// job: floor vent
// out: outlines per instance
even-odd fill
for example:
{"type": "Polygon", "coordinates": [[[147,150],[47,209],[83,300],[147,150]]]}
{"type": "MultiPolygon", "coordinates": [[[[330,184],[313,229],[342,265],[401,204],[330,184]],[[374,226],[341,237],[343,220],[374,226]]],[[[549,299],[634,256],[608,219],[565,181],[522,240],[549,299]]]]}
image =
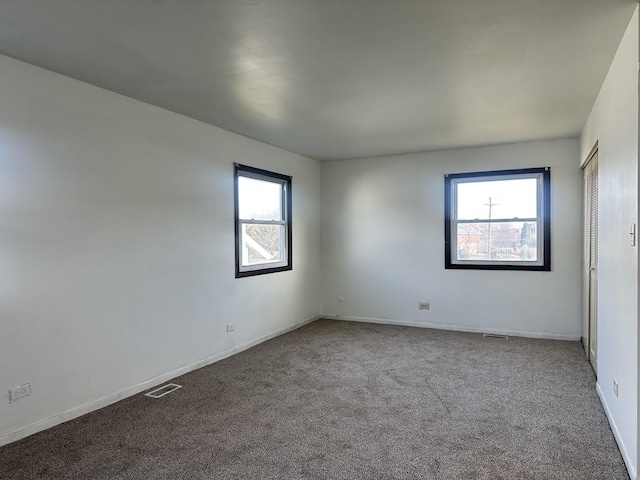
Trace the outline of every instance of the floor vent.
{"type": "Polygon", "coordinates": [[[153,398],[160,398],[182,387],[181,385],[174,384],[170,383],[146,393],[145,396],[153,398]]]}
{"type": "Polygon", "coordinates": [[[497,334],[485,333],[484,332],[483,337],[488,338],[492,338],[505,339],[505,340],[509,338],[507,335],[497,334]]]}

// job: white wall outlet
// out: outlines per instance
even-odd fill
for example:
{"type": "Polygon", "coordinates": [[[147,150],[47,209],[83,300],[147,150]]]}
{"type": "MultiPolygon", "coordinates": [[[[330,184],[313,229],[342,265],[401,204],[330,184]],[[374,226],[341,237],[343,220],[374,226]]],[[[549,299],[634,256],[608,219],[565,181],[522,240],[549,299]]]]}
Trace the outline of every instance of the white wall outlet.
{"type": "Polygon", "coordinates": [[[422,310],[429,310],[430,308],[430,304],[427,302],[420,302],[419,305],[419,309],[422,310]]]}
{"type": "Polygon", "coordinates": [[[226,328],[227,332],[231,332],[235,330],[235,324],[233,323],[229,324],[227,324],[226,328]]]}
{"type": "Polygon", "coordinates": [[[619,391],[619,387],[618,383],[616,379],[613,379],[613,391],[616,397],[618,397],[619,391]]]}
{"type": "Polygon", "coordinates": [[[30,396],[31,394],[31,388],[30,383],[27,383],[13,388],[9,390],[9,402],[11,403],[23,397],[30,396]]]}

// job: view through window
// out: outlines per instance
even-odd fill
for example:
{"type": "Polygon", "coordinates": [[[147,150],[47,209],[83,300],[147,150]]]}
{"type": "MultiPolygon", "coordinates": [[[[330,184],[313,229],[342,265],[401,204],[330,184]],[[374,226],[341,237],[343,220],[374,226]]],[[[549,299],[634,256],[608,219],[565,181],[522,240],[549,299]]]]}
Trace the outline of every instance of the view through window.
{"type": "Polygon", "coordinates": [[[291,269],[291,178],[286,176],[242,165],[235,166],[236,241],[236,277],[248,276],[291,269]]]}
{"type": "Polygon", "coordinates": [[[550,249],[549,242],[549,168],[532,169],[447,175],[445,180],[446,200],[446,211],[445,240],[446,244],[445,261],[446,268],[473,268],[549,270],[550,249]]]}

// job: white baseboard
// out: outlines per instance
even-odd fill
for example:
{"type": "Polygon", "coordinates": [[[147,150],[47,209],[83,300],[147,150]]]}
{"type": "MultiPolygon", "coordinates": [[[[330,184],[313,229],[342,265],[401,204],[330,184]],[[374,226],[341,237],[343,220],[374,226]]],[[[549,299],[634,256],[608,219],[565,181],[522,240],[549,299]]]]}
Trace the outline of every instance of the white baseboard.
{"type": "Polygon", "coordinates": [[[635,468],[632,464],[628,453],[616,423],[612,415],[599,383],[596,383],[596,390],[597,392],[613,433],[630,476],[631,480],[637,480],[637,476],[635,468]]]}
{"type": "Polygon", "coordinates": [[[24,428],[0,436],[0,447],[78,417],[154,387],[179,376],[229,357],[271,339],[299,328],[315,321],[323,317],[317,315],[286,327],[229,350],[216,354],[208,356],[196,362],[173,370],[98,400],[89,402],[64,412],[36,422],[24,428]]]}
{"type": "Polygon", "coordinates": [[[489,328],[482,328],[463,326],[444,324],[439,324],[420,322],[411,322],[394,320],[362,317],[348,316],[329,315],[323,314],[322,318],[347,321],[406,326],[444,330],[474,333],[486,333],[531,338],[570,341],[580,341],[580,335],[573,335],[533,332],[516,330],[509,330],[489,328]]]}

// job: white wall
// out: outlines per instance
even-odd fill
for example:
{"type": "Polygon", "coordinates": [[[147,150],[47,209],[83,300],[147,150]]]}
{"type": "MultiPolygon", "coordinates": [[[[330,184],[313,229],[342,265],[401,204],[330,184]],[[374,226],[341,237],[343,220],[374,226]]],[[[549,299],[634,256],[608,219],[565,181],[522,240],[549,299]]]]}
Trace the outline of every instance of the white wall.
{"type": "Polygon", "coordinates": [[[633,476],[637,471],[637,367],[638,277],[637,248],[630,245],[630,225],[637,222],[638,184],[638,46],[639,39],[638,13],[636,9],[581,136],[581,160],[585,161],[595,142],[599,142],[599,206],[598,307],[598,389],[628,466],[633,476]],[[612,393],[613,378],[619,381],[619,398],[612,393]]]}
{"type": "Polygon", "coordinates": [[[579,153],[577,138],[560,140],[452,150],[379,158],[326,162],[322,164],[323,298],[323,313],[349,319],[363,319],[425,325],[466,330],[573,339],[579,338],[581,330],[581,174],[576,161],[579,153]],[[551,166],[552,272],[464,270],[444,270],[444,174],[453,173],[533,167],[551,166]],[[430,311],[418,311],[418,302],[430,302],[430,311]],[[339,296],[345,297],[343,304],[336,301],[339,296]]]}
{"type": "Polygon", "coordinates": [[[209,361],[293,325],[317,317],[320,311],[319,162],[240,136],[5,57],[0,57],[0,310],[0,436],[0,445],[67,417],[54,417],[73,408],[70,417],[141,389],[134,386],[200,361],[209,361]],[[293,271],[241,279],[234,279],[233,161],[293,175],[293,271]],[[31,381],[33,395],[9,405],[7,389],[31,381]],[[226,333],[226,323],[236,323],[236,332],[226,333]]]}

